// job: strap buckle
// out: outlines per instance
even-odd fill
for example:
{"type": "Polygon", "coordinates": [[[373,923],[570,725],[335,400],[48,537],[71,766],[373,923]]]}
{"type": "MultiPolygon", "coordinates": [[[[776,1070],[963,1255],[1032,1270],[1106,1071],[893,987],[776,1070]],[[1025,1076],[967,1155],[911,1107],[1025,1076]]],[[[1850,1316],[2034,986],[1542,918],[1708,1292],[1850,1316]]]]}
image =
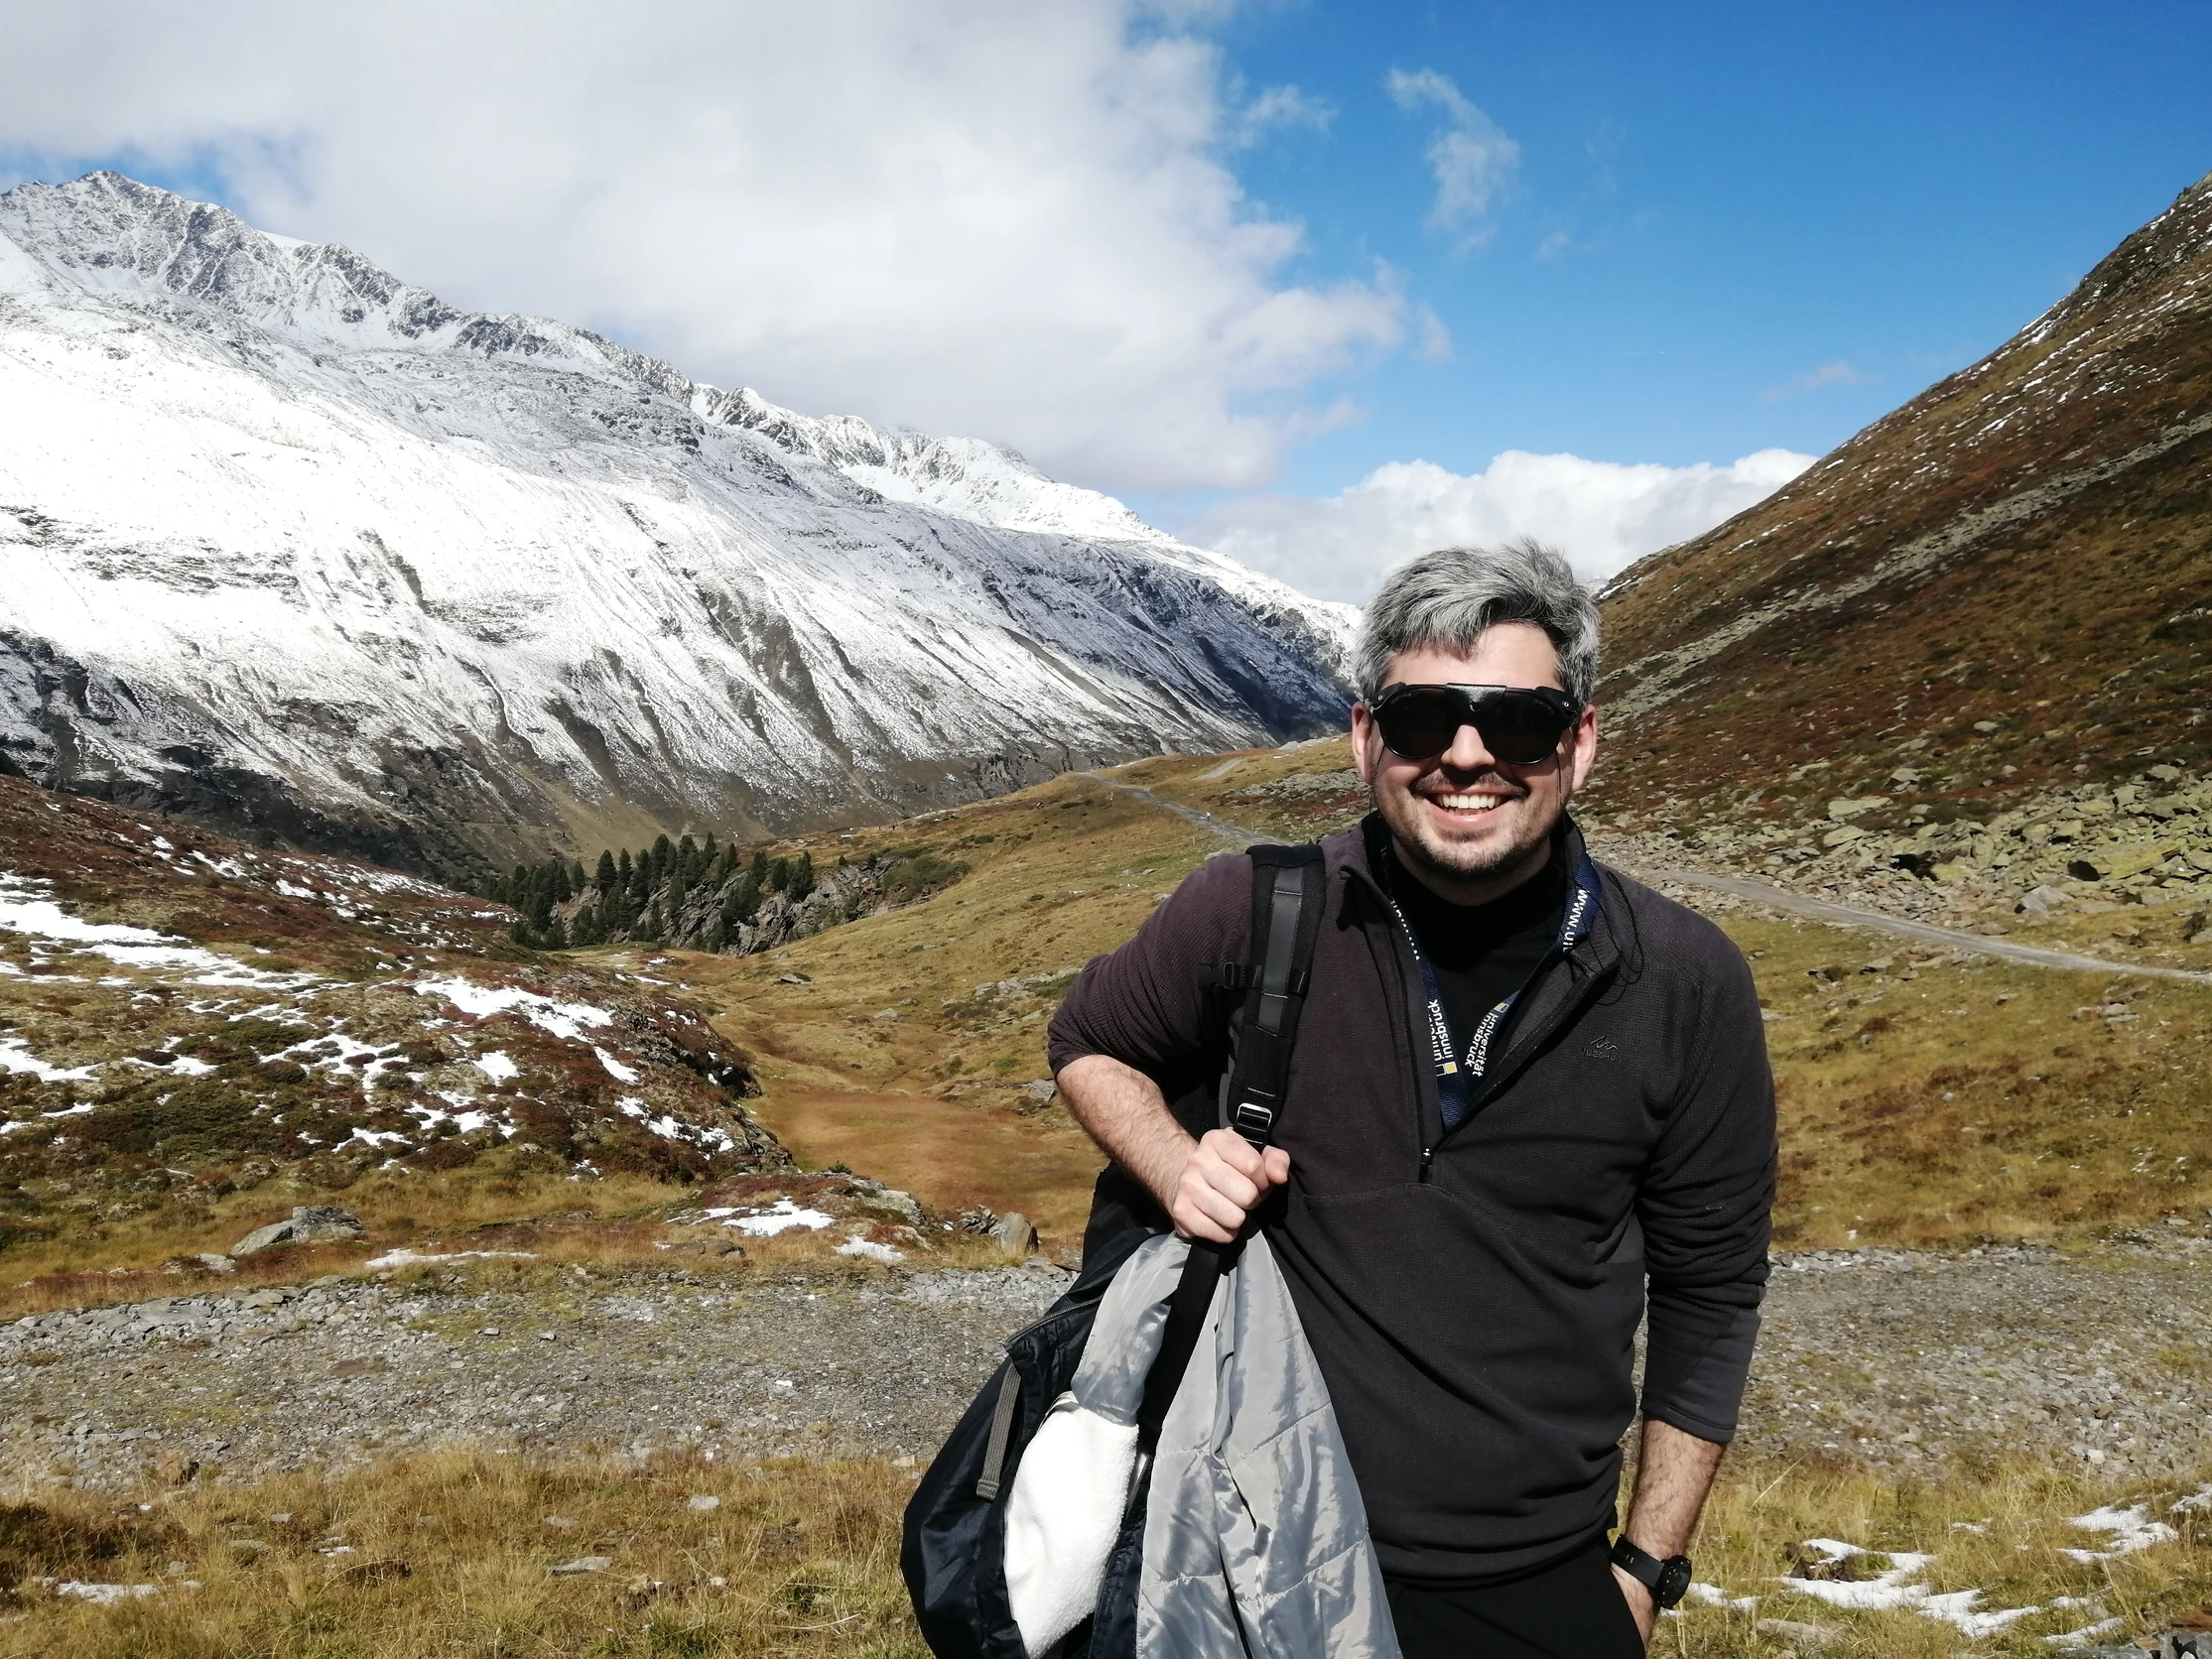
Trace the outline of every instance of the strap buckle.
{"type": "Polygon", "coordinates": [[[1254,1100],[1244,1099],[1232,1112],[1231,1125],[1240,1135],[1255,1147],[1264,1147],[1269,1141],[1276,1116],[1275,1110],[1254,1100]]]}

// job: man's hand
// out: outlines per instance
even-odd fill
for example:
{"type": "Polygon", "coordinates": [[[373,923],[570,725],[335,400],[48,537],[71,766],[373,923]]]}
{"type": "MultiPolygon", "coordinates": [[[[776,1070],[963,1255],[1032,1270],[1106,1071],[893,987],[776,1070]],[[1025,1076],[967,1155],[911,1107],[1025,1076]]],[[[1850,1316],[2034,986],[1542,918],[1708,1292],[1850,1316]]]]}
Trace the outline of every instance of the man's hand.
{"type": "Polygon", "coordinates": [[[1248,1214],[1271,1190],[1286,1183],[1289,1173],[1289,1155],[1277,1147],[1257,1150],[1233,1130],[1215,1129],[1194,1144],[1167,1204],[1171,1219],[1184,1236],[1219,1243],[1233,1242],[1248,1214]]]}
{"type": "Polygon", "coordinates": [[[1616,1565],[1612,1571],[1636,1624],[1643,1643],[1648,1647],[1655,1622],[1657,1611],[1652,1595],[1648,1589],[1621,1568],[1616,1565]]]}
{"type": "Polygon", "coordinates": [[[1090,1055],[1071,1063],[1058,1074],[1059,1088],[1076,1118],[1106,1152],[1140,1181],[1169,1213],[1177,1229],[1188,1237],[1218,1243],[1232,1242],[1251,1210],[1289,1177],[1289,1156],[1277,1147],[1259,1153],[1235,1132],[1218,1128],[1197,1141],[1175,1120],[1156,1084],[1144,1074],[1105,1055],[1090,1055]]]}

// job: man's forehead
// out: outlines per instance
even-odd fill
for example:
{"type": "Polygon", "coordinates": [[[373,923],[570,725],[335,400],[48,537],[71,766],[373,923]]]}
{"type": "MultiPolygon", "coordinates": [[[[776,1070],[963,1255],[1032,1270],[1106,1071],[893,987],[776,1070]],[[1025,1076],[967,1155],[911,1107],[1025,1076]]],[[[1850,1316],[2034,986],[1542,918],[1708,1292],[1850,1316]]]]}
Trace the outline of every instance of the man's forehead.
{"type": "Polygon", "coordinates": [[[1383,675],[1383,684],[1483,684],[1565,689],[1556,650],[1545,631],[1531,622],[1501,622],[1487,629],[1465,648],[1450,642],[1421,642],[1392,658],[1383,675]]]}

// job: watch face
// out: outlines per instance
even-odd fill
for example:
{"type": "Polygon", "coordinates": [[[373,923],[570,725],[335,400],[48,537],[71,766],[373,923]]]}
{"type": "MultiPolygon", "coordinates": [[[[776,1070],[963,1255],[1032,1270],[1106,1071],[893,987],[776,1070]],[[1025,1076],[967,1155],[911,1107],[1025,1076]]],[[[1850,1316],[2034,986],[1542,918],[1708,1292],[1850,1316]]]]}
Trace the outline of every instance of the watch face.
{"type": "Polygon", "coordinates": [[[1661,1563],[1657,1580],[1653,1588],[1653,1599],[1661,1607],[1673,1607],[1686,1593],[1692,1578],[1692,1566],[1687,1556],[1676,1556],[1661,1563]]]}

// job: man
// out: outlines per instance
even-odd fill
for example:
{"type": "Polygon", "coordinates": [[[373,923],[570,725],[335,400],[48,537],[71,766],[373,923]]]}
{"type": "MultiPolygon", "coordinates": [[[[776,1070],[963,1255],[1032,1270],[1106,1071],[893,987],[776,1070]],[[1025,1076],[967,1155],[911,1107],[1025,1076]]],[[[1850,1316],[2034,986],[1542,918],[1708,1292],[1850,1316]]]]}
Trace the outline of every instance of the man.
{"type": "Polygon", "coordinates": [[[1225,1127],[1219,1096],[1234,1013],[1199,968],[1248,959],[1250,861],[1219,856],[1193,873],[1124,948],[1088,965],[1051,1026],[1052,1061],[1063,1096],[1116,1166],[1130,1203],[1193,1236],[1226,1242],[1258,1211],[1329,1389],[1366,1506],[1407,1659],[1611,1659],[1642,1653],[1658,1607],[1688,1581],[1683,1556],[1741,1400],[1763,1289],[1774,1167],[1773,1094],[1749,967],[1717,928],[1590,857],[1566,810],[1596,759],[1597,609],[1557,553],[1523,544],[1429,554],[1392,573],[1366,613],[1359,646],[1352,745],[1375,809],[1360,827],[1324,840],[1329,895],[1275,1143],[1261,1154],[1225,1127]],[[1609,1549],[1623,1438],[1636,1411],[1631,1344],[1649,1295],[1637,1482],[1621,1544],[1609,1549]]]}

